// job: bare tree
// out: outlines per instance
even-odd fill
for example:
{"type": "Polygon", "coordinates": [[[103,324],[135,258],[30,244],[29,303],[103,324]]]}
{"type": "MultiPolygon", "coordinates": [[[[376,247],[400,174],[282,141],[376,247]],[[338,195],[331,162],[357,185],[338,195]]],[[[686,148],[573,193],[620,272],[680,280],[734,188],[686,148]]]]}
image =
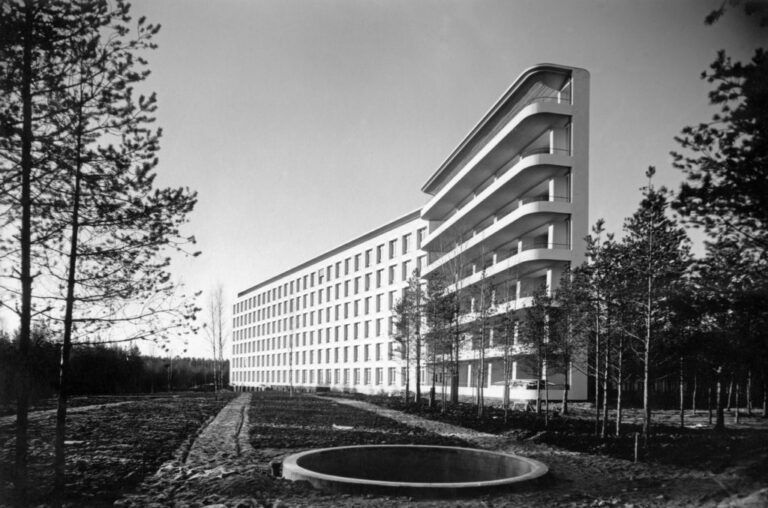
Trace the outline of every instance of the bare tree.
{"type": "Polygon", "coordinates": [[[227,342],[227,334],[225,330],[225,303],[223,295],[223,287],[218,283],[211,292],[208,302],[207,317],[207,321],[204,325],[206,338],[211,348],[211,351],[214,362],[213,376],[214,390],[217,392],[224,388],[224,352],[227,342]]]}

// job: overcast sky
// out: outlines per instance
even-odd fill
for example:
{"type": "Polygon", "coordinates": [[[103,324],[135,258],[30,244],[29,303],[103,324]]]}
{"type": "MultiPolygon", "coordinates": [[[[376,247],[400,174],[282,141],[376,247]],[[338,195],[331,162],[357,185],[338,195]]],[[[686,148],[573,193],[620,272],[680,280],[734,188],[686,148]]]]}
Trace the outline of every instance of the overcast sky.
{"type": "MultiPolygon", "coordinates": [[[[712,111],[707,104],[708,85],[698,78],[722,47],[744,60],[765,36],[734,11],[713,27],[704,26],[703,17],[722,0],[580,0],[433,1],[135,0],[133,12],[163,26],[157,38],[159,48],[149,56],[153,73],[148,84],[159,96],[158,124],[163,127],[158,182],[164,185],[188,186],[199,191],[199,202],[187,230],[197,236],[201,257],[176,263],[176,272],[190,287],[207,291],[220,282],[224,287],[229,309],[236,293],[426,203],[420,187],[523,70],[542,61],[582,67],[591,72],[590,223],[604,216],[609,230],[619,230],[623,219],[636,208],[647,165],[658,166],[658,182],[677,187],[682,176],[670,166],[669,151],[676,147],[673,138],[683,126],[710,118],[712,111]]],[[[204,353],[204,342],[191,343],[190,353],[204,353]]]]}

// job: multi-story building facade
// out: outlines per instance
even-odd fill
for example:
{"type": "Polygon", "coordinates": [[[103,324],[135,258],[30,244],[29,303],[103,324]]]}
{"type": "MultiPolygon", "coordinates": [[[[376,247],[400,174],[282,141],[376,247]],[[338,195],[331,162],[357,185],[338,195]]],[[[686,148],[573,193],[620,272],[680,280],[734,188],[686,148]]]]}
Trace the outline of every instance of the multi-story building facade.
{"type": "MultiPolygon", "coordinates": [[[[554,290],[565,269],[584,260],[584,238],[588,232],[588,175],[589,73],[582,69],[546,64],[526,70],[421,188],[431,197],[424,207],[238,294],[235,308],[231,384],[242,389],[263,385],[325,386],[365,392],[396,391],[404,389],[404,364],[394,337],[392,309],[416,267],[424,278],[442,275],[462,302],[462,323],[468,325],[477,318],[476,297],[481,288],[492,287],[492,313],[518,313],[531,304],[531,296],[536,289],[554,290]]],[[[502,354],[492,333],[488,341],[483,379],[478,379],[476,341],[466,340],[459,371],[459,392],[468,395],[482,382],[488,397],[503,395],[502,354]]],[[[514,344],[512,399],[533,398],[530,380],[536,377],[523,347],[514,344]]],[[[586,375],[572,365],[549,376],[553,398],[567,382],[573,399],[586,399],[586,375]]]]}
{"type": "Polygon", "coordinates": [[[240,390],[263,386],[325,387],[370,392],[401,390],[404,376],[397,343],[394,339],[392,309],[416,269],[423,270],[427,256],[420,248],[426,232],[426,223],[421,220],[417,210],[285,272],[239,293],[234,309],[234,323],[231,383],[240,390]]]}
{"type": "MultiPolygon", "coordinates": [[[[478,297],[488,287],[486,312],[492,315],[520,311],[531,304],[533,293],[538,290],[550,291],[557,286],[564,271],[584,258],[584,238],[588,232],[588,169],[589,75],[585,70],[553,65],[539,65],[524,72],[421,189],[432,196],[421,212],[422,219],[429,221],[429,233],[421,247],[430,254],[424,277],[442,274],[449,284],[449,290],[458,293],[466,324],[477,319],[478,297]]],[[[483,373],[487,396],[502,396],[504,372],[500,343],[491,331],[482,343],[488,348],[483,373]]],[[[538,376],[516,336],[512,351],[516,358],[512,365],[512,399],[526,399],[531,395],[531,380],[538,376]]],[[[586,398],[586,375],[573,365],[551,371],[552,396],[559,396],[565,382],[571,387],[573,398],[586,398]]],[[[467,341],[459,374],[460,390],[468,393],[479,380],[472,376],[478,365],[471,341],[467,341]]]]}

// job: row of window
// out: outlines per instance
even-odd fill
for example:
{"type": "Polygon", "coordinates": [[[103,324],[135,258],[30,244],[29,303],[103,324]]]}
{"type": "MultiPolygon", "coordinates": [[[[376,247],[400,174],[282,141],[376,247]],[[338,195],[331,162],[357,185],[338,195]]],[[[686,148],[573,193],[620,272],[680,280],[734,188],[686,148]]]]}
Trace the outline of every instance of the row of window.
{"type": "MultiPolygon", "coordinates": [[[[249,348],[254,347],[258,350],[279,349],[281,340],[279,336],[268,337],[264,336],[282,333],[281,326],[258,325],[235,331],[233,345],[233,354],[243,354],[249,348]]],[[[356,340],[361,338],[366,339],[372,336],[381,337],[383,333],[383,327],[384,317],[376,319],[344,324],[317,330],[317,343],[321,345],[324,334],[327,343],[331,342],[331,337],[336,343],[340,340],[356,340]]],[[[313,345],[315,338],[315,330],[309,330],[295,333],[295,346],[313,345]]],[[[394,331],[394,318],[390,315],[387,319],[387,335],[391,336],[394,331]]],[[[294,333],[282,337],[283,348],[289,347],[289,342],[293,346],[294,333]]]]}
{"type": "MultiPolygon", "coordinates": [[[[381,385],[385,383],[383,367],[375,368],[313,369],[255,371],[233,372],[233,381],[238,382],[295,384],[346,385],[381,385]]],[[[406,377],[405,368],[401,368],[399,383],[397,379],[398,371],[396,367],[389,367],[386,371],[387,375],[386,384],[391,386],[398,384],[403,385],[406,377]]]]}
{"type": "MultiPolygon", "coordinates": [[[[258,314],[250,313],[237,317],[235,325],[235,341],[277,333],[324,324],[329,324],[334,320],[348,319],[382,312],[383,292],[373,297],[368,297],[325,308],[297,314],[287,317],[269,320],[270,316],[263,318],[258,314]],[[261,321],[257,326],[249,326],[261,321]]],[[[387,310],[391,311],[394,307],[399,292],[405,291],[405,287],[398,291],[392,291],[388,292],[387,310]]],[[[377,336],[380,332],[380,324],[377,328],[377,336]]],[[[366,329],[366,338],[369,333],[366,329]]]]}
{"type": "MultiPolygon", "coordinates": [[[[335,271],[335,279],[341,278],[343,265],[343,276],[349,275],[351,271],[358,272],[362,269],[372,267],[374,248],[365,251],[337,262],[290,281],[285,282],[273,288],[257,294],[236,304],[234,310],[236,314],[292,296],[298,292],[313,288],[316,284],[331,283],[335,271]]],[[[412,250],[411,233],[407,233],[400,238],[401,245],[400,254],[405,255],[412,250]]],[[[385,261],[384,254],[385,244],[380,244],[375,249],[375,264],[380,264],[385,261]]],[[[398,238],[388,241],[388,252],[390,260],[396,258],[398,238]]],[[[420,249],[426,232],[426,227],[416,230],[416,249],[420,249]]]]}
{"type": "MultiPolygon", "coordinates": [[[[235,328],[246,326],[256,321],[261,321],[286,315],[325,303],[356,295],[363,291],[371,291],[372,287],[373,272],[361,277],[347,280],[325,288],[321,288],[306,294],[247,312],[233,318],[233,324],[235,328]]],[[[409,260],[402,263],[401,268],[400,281],[406,282],[412,274],[413,263],[409,260]]],[[[380,289],[384,283],[384,269],[375,272],[375,288],[380,289]]],[[[398,281],[396,277],[396,266],[389,266],[388,285],[394,284],[398,281]]],[[[421,271],[425,262],[425,255],[416,259],[416,269],[421,271]]],[[[318,310],[318,321],[321,322],[322,318],[318,310]]],[[[370,297],[365,299],[369,306],[370,297]]]]}
{"type": "MultiPolygon", "coordinates": [[[[233,358],[233,368],[268,367],[287,365],[309,365],[322,364],[378,361],[382,361],[382,343],[370,344],[330,348],[322,348],[300,351],[276,353],[258,354],[233,358]],[[362,358],[360,354],[362,350],[362,358]]],[[[397,350],[393,342],[387,342],[387,360],[394,360],[397,350]]]]}

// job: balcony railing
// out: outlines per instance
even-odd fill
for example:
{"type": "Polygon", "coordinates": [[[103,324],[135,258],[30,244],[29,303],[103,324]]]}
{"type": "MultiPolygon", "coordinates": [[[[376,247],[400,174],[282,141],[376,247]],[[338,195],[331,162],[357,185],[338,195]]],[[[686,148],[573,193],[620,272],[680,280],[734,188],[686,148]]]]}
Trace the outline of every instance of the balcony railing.
{"type": "MultiPolygon", "coordinates": [[[[539,147],[524,150],[518,153],[513,157],[489,178],[493,182],[497,180],[510,168],[514,166],[524,158],[535,155],[550,154],[559,154],[569,156],[571,155],[571,150],[566,148],[539,147]]],[[[459,212],[471,203],[475,201],[476,197],[484,191],[490,185],[486,179],[479,185],[457,206],[443,219],[444,222],[448,221],[459,212]]]]}

